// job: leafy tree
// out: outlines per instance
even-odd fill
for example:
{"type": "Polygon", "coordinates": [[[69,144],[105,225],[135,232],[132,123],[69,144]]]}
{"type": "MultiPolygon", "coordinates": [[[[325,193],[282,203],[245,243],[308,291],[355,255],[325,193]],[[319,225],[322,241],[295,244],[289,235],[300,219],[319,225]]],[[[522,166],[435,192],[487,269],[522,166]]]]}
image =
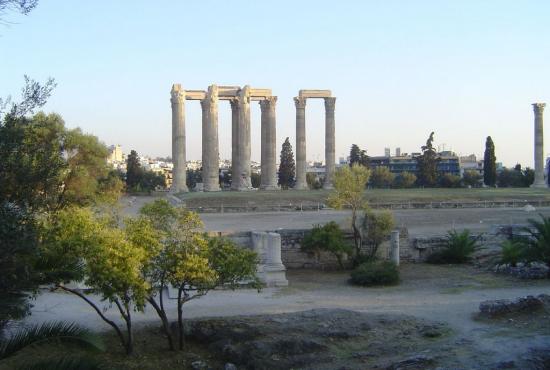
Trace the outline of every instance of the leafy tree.
{"type": "Polygon", "coordinates": [[[478,171],[472,170],[468,170],[464,172],[463,177],[463,181],[466,186],[477,187],[481,184],[480,183],[482,177],[479,173],[478,171]]]}
{"type": "Polygon", "coordinates": [[[534,175],[534,170],[528,167],[524,169],[522,173],[523,182],[523,186],[525,187],[529,187],[534,183],[535,173],[534,175]]]}
{"type": "Polygon", "coordinates": [[[318,190],[322,188],[322,184],[321,182],[315,173],[307,173],[306,176],[306,180],[309,188],[311,189],[318,190]]]}
{"type": "Polygon", "coordinates": [[[414,186],[417,180],[417,176],[412,173],[406,171],[399,173],[395,178],[394,182],[394,186],[398,188],[410,188],[414,186]]]}
{"type": "Polygon", "coordinates": [[[345,166],[338,169],[335,173],[333,182],[334,188],[333,192],[329,195],[328,202],[331,206],[337,209],[343,209],[341,208],[351,209],[352,214],[351,225],[354,237],[355,253],[355,264],[361,253],[362,240],[359,226],[357,223],[357,215],[358,211],[366,207],[367,203],[365,195],[365,188],[370,176],[370,170],[363,166],[355,164],[351,167],[345,166]]]}
{"type": "Polygon", "coordinates": [[[200,169],[192,170],[194,169],[188,169],[187,172],[187,177],[186,182],[189,189],[194,189],[197,183],[202,183],[202,170],[200,169]]]}
{"type": "Polygon", "coordinates": [[[50,280],[56,281],[56,287],[78,296],[91,306],[107,324],[115,330],[127,354],[133,353],[133,340],[132,312],[144,310],[149,288],[149,284],[142,275],[144,267],[151,256],[151,248],[160,246],[153,244],[155,231],[152,227],[145,224],[135,228],[133,223],[128,221],[126,230],[121,229],[116,221],[110,218],[95,216],[90,209],[71,207],[58,212],[50,217],[44,224],[41,237],[43,241],[41,258],[44,264],[49,270],[44,269],[50,280]],[[126,336],[123,335],[123,330],[113,321],[106,317],[102,310],[85,294],[79,290],[70,288],[63,284],[69,281],[82,282],[94,292],[100,295],[103,300],[115,305],[126,325],[126,336]]]}
{"type": "Polygon", "coordinates": [[[439,178],[439,183],[441,187],[448,188],[457,188],[461,187],[462,183],[462,180],[460,176],[451,174],[452,173],[443,173],[439,178]]]}
{"type": "Polygon", "coordinates": [[[100,336],[87,329],[71,323],[57,322],[42,323],[44,324],[26,326],[19,329],[8,338],[0,344],[0,365],[7,364],[11,361],[10,365],[14,365],[18,368],[48,370],[46,369],[65,370],[97,370],[105,368],[98,361],[88,355],[66,353],[60,356],[47,356],[44,358],[34,358],[26,359],[22,356],[16,356],[24,350],[40,347],[44,348],[62,343],[65,346],[77,347],[91,352],[104,351],[105,347],[100,336]]]}
{"type": "Polygon", "coordinates": [[[257,259],[256,253],[238,247],[229,240],[220,238],[207,238],[202,232],[202,224],[198,215],[183,208],[172,207],[166,200],[158,200],[144,206],[140,211],[142,221],[146,220],[152,224],[154,229],[158,230],[162,233],[156,235],[157,241],[161,246],[160,252],[150,260],[145,270],[145,275],[151,287],[147,300],[154,308],[161,319],[170,349],[174,349],[174,344],[164,303],[162,293],[168,285],[174,286],[178,292],[177,306],[178,320],[179,348],[183,349],[183,305],[191,300],[199,298],[218,286],[223,286],[234,288],[241,281],[250,279],[255,287],[258,283],[255,276],[257,259]]]}
{"type": "Polygon", "coordinates": [[[486,139],[485,149],[484,156],[484,184],[488,186],[495,186],[497,179],[496,164],[495,147],[491,137],[489,135],[486,139]]]}
{"type": "Polygon", "coordinates": [[[498,173],[497,178],[497,183],[499,187],[529,187],[534,181],[534,171],[529,168],[522,169],[521,164],[516,164],[513,169],[505,168],[498,173]]]}
{"type": "Polygon", "coordinates": [[[282,145],[282,149],[280,155],[280,159],[279,174],[278,183],[283,189],[287,189],[293,187],[295,183],[295,163],[293,151],[288,136],[285,141],[282,145]]]}
{"type": "MultiPolygon", "coordinates": [[[[21,91],[21,100],[17,103],[12,101],[11,95],[4,99],[0,98],[0,119],[8,119],[4,115],[7,109],[8,113],[9,119],[16,120],[34,112],[36,109],[45,105],[53,90],[56,86],[56,82],[53,78],[49,78],[43,85],[25,75],[25,84],[21,91]]],[[[32,1],[26,0],[0,0],[0,16],[6,8],[6,4],[20,3],[23,10],[25,3],[32,3],[32,1]]]]}
{"type": "Polygon", "coordinates": [[[314,254],[319,262],[321,254],[321,252],[324,251],[331,253],[337,260],[340,268],[344,269],[343,258],[345,255],[349,255],[353,252],[353,248],[345,241],[344,235],[337,223],[332,221],[322,226],[320,225],[314,225],[313,229],[307,234],[305,236],[301,244],[301,249],[306,252],[314,254]]]}
{"type": "Polygon", "coordinates": [[[369,159],[367,155],[365,150],[361,150],[358,145],[354,144],[352,144],[352,146],[350,150],[350,158],[349,163],[350,167],[354,165],[353,164],[357,163],[366,167],[369,167],[369,159]]]}
{"type": "Polygon", "coordinates": [[[389,235],[395,224],[395,222],[392,213],[388,211],[376,212],[367,209],[364,214],[361,224],[361,233],[364,241],[368,248],[366,259],[369,260],[373,260],[376,256],[380,245],[389,235]]]}
{"type": "Polygon", "coordinates": [[[370,182],[373,187],[380,188],[389,188],[395,179],[395,175],[390,171],[388,167],[382,166],[374,168],[371,172],[370,182]]]}
{"type": "Polygon", "coordinates": [[[12,203],[5,202],[0,204],[0,272],[0,318],[0,338],[3,329],[9,321],[22,318],[29,313],[30,305],[27,298],[34,293],[40,281],[36,271],[33,267],[37,256],[37,235],[34,216],[22,208],[12,203]]]}
{"type": "Polygon", "coordinates": [[[434,132],[431,133],[425,145],[421,147],[422,154],[416,158],[418,165],[418,181],[420,185],[427,187],[432,187],[436,185],[437,179],[437,166],[438,160],[436,151],[433,146],[434,132]]]}

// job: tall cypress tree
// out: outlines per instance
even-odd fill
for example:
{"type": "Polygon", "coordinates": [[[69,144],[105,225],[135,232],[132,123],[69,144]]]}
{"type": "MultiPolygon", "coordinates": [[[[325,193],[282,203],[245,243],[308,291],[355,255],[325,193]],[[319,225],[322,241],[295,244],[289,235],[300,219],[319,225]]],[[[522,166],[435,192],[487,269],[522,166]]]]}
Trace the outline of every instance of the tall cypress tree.
{"type": "Polygon", "coordinates": [[[295,180],[295,163],[293,151],[288,136],[285,141],[282,145],[282,151],[281,149],[280,159],[279,176],[278,183],[283,189],[287,189],[294,186],[295,180]]]}
{"type": "Polygon", "coordinates": [[[357,163],[366,167],[368,167],[369,163],[369,160],[365,150],[361,150],[358,145],[354,144],[352,144],[350,151],[350,156],[349,163],[350,167],[354,165],[353,164],[357,163]]]}
{"type": "Polygon", "coordinates": [[[131,150],[131,151],[127,158],[126,184],[128,189],[134,189],[139,183],[141,179],[142,171],[137,152],[135,150],[131,150]]]}
{"type": "Polygon", "coordinates": [[[432,187],[436,185],[437,179],[437,166],[438,160],[436,151],[433,146],[434,132],[431,133],[425,145],[421,147],[422,151],[422,155],[416,157],[418,166],[418,180],[421,185],[428,187],[432,187]]]}
{"type": "Polygon", "coordinates": [[[495,186],[497,177],[496,172],[496,164],[495,147],[491,137],[489,135],[486,140],[484,156],[484,184],[487,186],[495,186]]]}

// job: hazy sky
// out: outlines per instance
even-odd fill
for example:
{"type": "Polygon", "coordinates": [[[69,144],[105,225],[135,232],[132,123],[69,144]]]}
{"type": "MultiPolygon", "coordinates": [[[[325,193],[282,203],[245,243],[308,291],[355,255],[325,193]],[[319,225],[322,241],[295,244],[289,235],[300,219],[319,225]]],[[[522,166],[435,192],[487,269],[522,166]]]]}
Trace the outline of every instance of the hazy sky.
{"type": "MultiPolygon", "coordinates": [[[[126,153],[131,149],[154,156],[171,154],[171,119],[169,92],[172,83],[181,83],[187,89],[205,89],[210,83],[270,88],[277,97],[277,147],[288,136],[295,145],[295,107],[292,99],[300,89],[331,89],[336,97],[336,156],[346,156],[353,142],[366,149],[369,155],[382,155],[384,147],[401,147],[402,152],[418,151],[431,131],[435,131],[435,145],[445,145],[460,154],[483,154],[485,136],[492,135],[498,160],[509,166],[517,162],[533,166],[533,101],[550,102],[550,1],[484,0],[442,1],[320,1],[212,1],[96,1],[42,0],[37,9],[27,16],[8,15],[9,25],[0,25],[0,96],[18,95],[25,74],[41,81],[53,76],[59,84],[44,110],[61,113],[69,127],[79,126],[109,144],[121,144],[126,153]]],[[[324,110],[322,101],[310,100],[306,109],[308,159],[324,159],[324,110]]],[[[187,151],[189,160],[201,158],[200,103],[187,102],[187,151]]],[[[230,108],[228,102],[220,102],[220,152],[222,158],[230,158],[230,108]]],[[[260,145],[260,111],[258,103],[252,106],[252,158],[259,161],[260,145]]],[[[550,153],[550,128],[546,128],[546,152],[550,153]]],[[[550,123],[550,104],[546,114],[550,123]]]]}

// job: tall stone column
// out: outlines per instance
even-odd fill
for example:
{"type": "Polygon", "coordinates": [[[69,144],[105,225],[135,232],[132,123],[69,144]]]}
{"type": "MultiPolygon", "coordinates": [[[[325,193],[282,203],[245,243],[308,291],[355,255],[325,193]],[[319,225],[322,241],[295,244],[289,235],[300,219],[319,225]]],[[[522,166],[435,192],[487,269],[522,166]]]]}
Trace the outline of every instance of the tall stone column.
{"type": "Polygon", "coordinates": [[[329,97],[324,99],[325,101],[325,179],[323,187],[326,189],[333,189],[333,177],[335,169],[335,105],[336,97],[329,97]]]}
{"type": "Polygon", "coordinates": [[[298,97],[294,98],[296,109],[296,183],[293,189],[302,190],[307,188],[306,175],[307,168],[306,157],[306,135],[305,116],[306,98],[298,97]]]}
{"type": "Polygon", "coordinates": [[[275,111],[277,97],[273,96],[260,101],[261,113],[261,180],[260,189],[265,190],[274,190],[278,189],[277,183],[276,154],[276,109],[275,111]]]}
{"type": "Polygon", "coordinates": [[[547,186],[544,179],[544,149],[543,126],[543,113],[546,103],[533,103],[534,115],[534,156],[535,178],[532,187],[542,188],[546,188],[547,186]]]}
{"type": "Polygon", "coordinates": [[[180,192],[187,192],[188,190],[186,183],[186,147],[185,124],[185,93],[180,84],[173,84],[171,91],[172,125],[172,149],[173,171],[173,180],[171,188],[171,192],[177,193],[180,192]]]}
{"type": "Polygon", "coordinates": [[[239,158],[239,107],[240,105],[237,97],[234,99],[230,100],[230,102],[232,113],[232,152],[231,163],[232,177],[231,190],[239,190],[239,183],[237,174],[241,173],[239,158]]]}
{"type": "Polygon", "coordinates": [[[237,190],[248,190],[251,186],[251,141],[250,118],[250,87],[247,85],[241,89],[238,96],[239,106],[238,139],[238,154],[239,172],[234,174],[233,175],[233,181],[238,180],[237,190]]]}
{"type": "Polygon", "coordinates": [[[208,89],[205,100],[201,100],[202,112],[202,168],[203,190],[208,192],[213,191],[220,191],[219,180],[219,151],[218,128],[218,89],[216,85],[211,85],[208,89]]]}

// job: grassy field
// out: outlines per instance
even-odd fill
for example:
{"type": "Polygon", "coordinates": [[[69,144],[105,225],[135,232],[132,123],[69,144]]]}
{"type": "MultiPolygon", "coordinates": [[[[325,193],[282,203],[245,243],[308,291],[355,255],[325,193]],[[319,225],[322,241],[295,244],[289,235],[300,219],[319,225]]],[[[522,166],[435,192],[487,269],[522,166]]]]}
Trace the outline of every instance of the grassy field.
{"type": "MultiPolygon", "coordinates": [[[[550,201],[550,190],[544,189],[518,188],[479,188],[471,189],[461,188],[457,189],[436,188],[432,189],[370,189],[365,192],[370,203],[438,202],[509,201],[550,201]]],[[[179,196],[185,202],[188,207],[228,206],[275,205],[301,204],[325,204],[330,191],[324,190],[313,190],[297,191],[289,190],[287,191],[264,191],[232,192],[228,191],[208,193],[198,192],[186,193],[179,196]]]]}

